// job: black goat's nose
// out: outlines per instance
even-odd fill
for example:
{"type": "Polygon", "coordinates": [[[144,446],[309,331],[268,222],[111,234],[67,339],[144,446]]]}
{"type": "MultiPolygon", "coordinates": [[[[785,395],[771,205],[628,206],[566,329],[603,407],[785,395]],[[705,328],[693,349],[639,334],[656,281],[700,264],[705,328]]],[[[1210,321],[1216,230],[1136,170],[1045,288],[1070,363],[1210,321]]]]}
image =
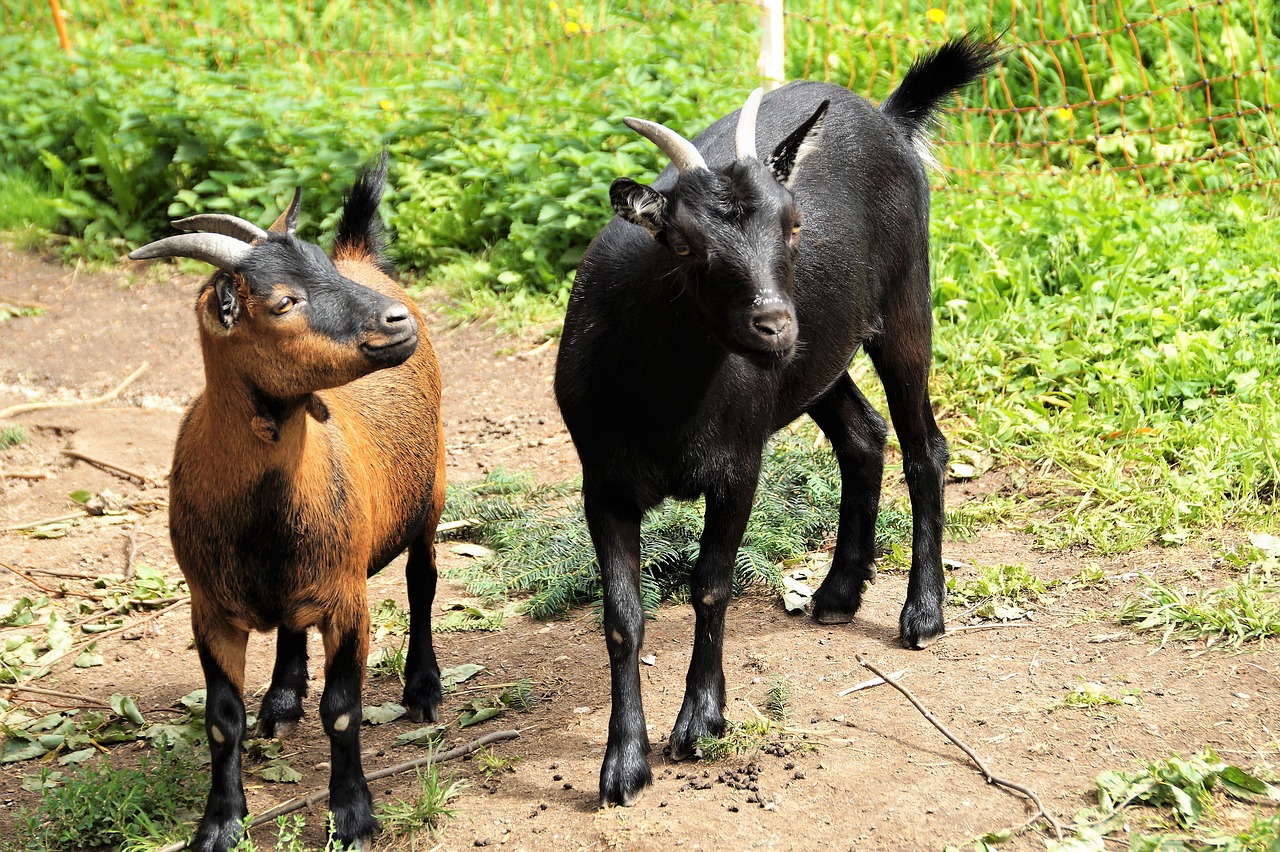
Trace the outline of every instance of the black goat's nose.
{"type": "Polygon", "coordinates": [[[759,312],[752,317],[753,328],[762,335],[771,336],[780,336],[788,330],[791,324],[791,312],[783,307],[759,312]]]}

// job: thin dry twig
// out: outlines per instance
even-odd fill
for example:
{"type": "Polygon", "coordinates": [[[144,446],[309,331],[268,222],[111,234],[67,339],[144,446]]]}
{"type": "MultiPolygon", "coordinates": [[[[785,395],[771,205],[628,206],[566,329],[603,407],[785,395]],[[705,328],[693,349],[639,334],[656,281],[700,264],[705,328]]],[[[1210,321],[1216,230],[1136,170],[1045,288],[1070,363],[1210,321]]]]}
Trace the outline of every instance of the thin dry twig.
{"type": "Polygon", "coordinates": [[[1035,622],[1023,621],[1016,622],[997,622],[972,625],[965,625],[953,627],[946,629],[943,635],[949,635],[960,632],[995,629],[1044,626],[1035,622]]]}
{"type": "Polygon", "coordinates": [[[41,670],[32,675],[28,680],[35,680],[48,674],[54,665],[67,657],[84,650],[87,646],[103,639],[111,637],[135,628],[166,614],[183,605],[190,603],[189,595],[162,609],[152,612],[141,618],[115,629],[96,634],[65,652],[45,662],[41,670]]]}
{"type": "MultiPolygon", "coordinates": [[[[440,754],[431,754],[368,773],[365,777],[366,783],[399,774],[425,765],[443,762],[470,754],[493,742],[518,738],[522,731],[513,729],[489,733],[471,742],[440,754]]],[[[249,829],[274,821],[277,817],[295,811],[314,806],[329,799],[329,789],[323,789],[288,801],[257,816],[249,825],[249,829]]],[[[160,849],[156,852],[179,852],[187,846],[187,841],[179,841],[160,849]]]]}
{"type": "Polygon", "coordinates": [[[60,698],[77,701],[84,704],[102,707],[110,707],[109,704],[98,699],[78,694],[23,685],[12,685],[4,688],[8,693],[8,697],[12,698],[13,694],[18,692],[60,698]]]}
{"type": "Polygon", "coordinates": [[[53,595],[61,595],[60,591],[52,589],[40,583],[31,577],[5,562],[0,561],[0,566],[41,590],[53,595]]]}
{"type": "Polygon", "coordinates": [[[881,678],[900,693],[940,732],[971,759],[988,782],[1018,792],[1033,802],[1039,811],[1032,820],[1043,817],[1053,829],[1059,841],[1063,839],[1062,827],[1055,817],[1047,810],[1037,794],[1028,787],[997,776],[992,773],[980,756],[954,734],[916,698],[912,692],[868,661],[861,654],[854,654],[859,664],[881,678]]]}
{"type": "MultiPolygon", "coordinates": [[[[837,693],[838,697],[843,697],[852,693],[877,686],[886,683],[884,679],[877,677],[859,683],[837,693]]],[[[902,677],[906,672],[906,670],[900,670],[893,673],[892,677],[897,678],[902,677]]]]}
{"type": "Polygon", "coordinates": [[[472,519],[461,519],[440,524],[436,530],[437,534],[480,525],[483,522],[479,519],[470,518],[472,519]]]}
{"type": "Polygon", "coordinates": [[[47,311],[48,307],[40,303],[24,299],[20,299],[9,295],[0,293],[0,304],[6,304],[17,308],[24,309],[47,311]]]}
{"type": "Polygon", "coordinates": [[[80,512],[40,519],[33,521],[10,525],[3,528],[5,532],[26,530],[49,524],[86,517],[84,511],[78,511],[80,512]]]}
{"type": "Polygon", "coordinates": [[[0,480],[7,479],[38,480],[42,480],[50,478],[50,474],[45,471],[11,470],[0,470],[0,480]]]}
{"type": "Polygon", "coordinates": [[[124,578],[126,582],[133,580],[135,575],[134,563],[137,551],[135,533],[131,530],[128,534],[126,546],[124,578]]]}
{"type": "Polygon", "coordinates": [[[20,413],[44,409],[89,406],[115,399],[126,388],[144,372],[149,368],[149,363],[144,361],[137,369],[112,390],[101,396],[86,400],[60,400],[19,404],[0,410],[0,419],[8,418],[20,413]]]}
{"type": "Polygon", "coordinates": [[[61,454],[68,457],[82,461],[103,469],[108,472],[134,479],[143,484],[149,484],[153,481],[144,475],[110,462],[95,458],[75,450],[62,450],[61,454]]]}

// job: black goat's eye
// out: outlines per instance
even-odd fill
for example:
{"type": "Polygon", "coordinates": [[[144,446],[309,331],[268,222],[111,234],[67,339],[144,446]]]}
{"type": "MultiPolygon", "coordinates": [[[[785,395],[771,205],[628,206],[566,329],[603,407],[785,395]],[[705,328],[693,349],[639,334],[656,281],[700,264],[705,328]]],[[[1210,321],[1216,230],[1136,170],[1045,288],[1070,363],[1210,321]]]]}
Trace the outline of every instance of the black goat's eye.
{"type": "Polygon", "coordinates": [[[678,238],[673,238],[670,243],[670,246],[673,252],[679,256],[684,257],[688,256],[692,252],[689,244],[678,238]]]}
{"type": "Polygon", "coordinates": [[[288,296],[282,296],[272,308],[272,312],[277,315],[281,315],[288,312],[296,305],[297,301],[294,297],[288,296]]]}

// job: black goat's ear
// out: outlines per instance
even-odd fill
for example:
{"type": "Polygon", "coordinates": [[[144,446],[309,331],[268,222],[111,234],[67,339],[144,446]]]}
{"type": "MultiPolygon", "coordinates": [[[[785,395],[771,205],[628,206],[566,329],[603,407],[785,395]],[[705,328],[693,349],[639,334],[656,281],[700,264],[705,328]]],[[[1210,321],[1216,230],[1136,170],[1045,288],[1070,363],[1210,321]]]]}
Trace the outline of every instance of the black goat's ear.
{"type": "Polygon", "coordinates": [[[238,290],[235,276],[222,272],[217,275],[213,283],[214,294],[218,319],[225,329],[230,330],[238,319],[241,311],[241,298],[238,290]]]}
{"type": "Polygon", "coordinates": [[[765,163],[770,169],[779,183],[787,189],[801,162],[820,147],[825,119],[830,101],[823,101],[811,117],[780,143],[765,163]]]}
{"type": "Polygon", "coordinates": [[[652,237],[656,237],[663,230],[666,207],[666,199],[658,192],[648,186],[642,185],[628,178],[617,178],[611,186],[610,197],[613,209],[616,215],[625,220],[644,228],[652,237]]]}

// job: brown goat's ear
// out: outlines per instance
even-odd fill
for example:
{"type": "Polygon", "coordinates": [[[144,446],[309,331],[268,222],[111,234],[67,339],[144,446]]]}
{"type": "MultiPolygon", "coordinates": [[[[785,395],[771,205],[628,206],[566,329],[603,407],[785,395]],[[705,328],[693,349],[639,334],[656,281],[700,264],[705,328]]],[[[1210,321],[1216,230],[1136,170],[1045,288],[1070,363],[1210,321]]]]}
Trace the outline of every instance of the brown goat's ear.
{"type": "Polygon", "coordinates": [[[802,161],[819,148],[826,114],[830,101],[823,101],[812,116],[779,144],[765,164],[773,173],[778,182],[784,187],[788,188],[791,181],[802,161]]]}
{"type": "Polygon", "coordinates": [[[299,221],[301,193],[301,187],[297,187],[289,206],[275,221],[268,230],[274,233],[284,233],[290,235],[294,235],[297,229],[299,221]]]}
{"type": "Polygon", "coordinates": [[[613,209],[616,215],[625,220],[644,228],[652,237],[656,237],[663,230],[666,207],[666,200],[659,192],[628,178],[617,178],[611,186],[610,197],[613,209]]]}
{"type": "Polygon", "coordinates": [[[213,288],[218,318],[223,327],[228,330],[232,328],[241,313],[242,303],[235,276],[221,271],[214,277],[213,288]]]}

